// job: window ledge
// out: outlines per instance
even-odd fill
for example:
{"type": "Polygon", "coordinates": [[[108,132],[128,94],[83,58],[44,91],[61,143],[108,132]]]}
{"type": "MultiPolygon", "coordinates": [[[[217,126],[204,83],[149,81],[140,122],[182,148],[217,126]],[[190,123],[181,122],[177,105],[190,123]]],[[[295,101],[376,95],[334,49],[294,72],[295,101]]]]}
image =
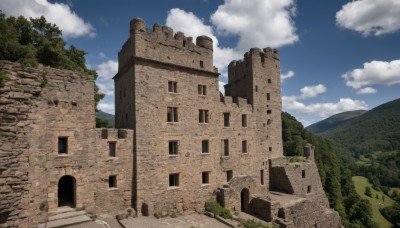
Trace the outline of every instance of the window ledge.
{"type": "Polygon", "coordinates": [[[209,155],[211,153],[208,152],[206,153],[201,153],[201,155],[206,156],[204,155],[209,155]]]}
{"type": "Polygon", "coordinates": [[[199,122],[200,125],[207,125],[208,123],[209,122],[201,123],[203,122],[199,122]]]}
{"type": "Polygon", "coordinates": [[[57,154],[57,157],[66,157],[70,156],[66,153],[60,153],[62,154],[57,154]]]}
{"type": "Polygon", "coordinates": [[[201,187],[206,187],[212,185],[208,183],[209,184],[202,184],[201,187]]]}
{"type": "Polygon", "coordinates": [[[168,157],[173,158],[179,157],[178,156],[178,154],[169,154],[168,157]]]}
{"type": "Polygon", "coordinates": [[[250,155],[249,154],[247,151],[246,153],[242,153],[243,157],[244,156],[250,155]]]}
{"type": "Polygon", "coordinates": [[[107,190],[111,191],[115,191],[119,189],[115,187],[114,187],[112,187],[107,190]]]}
{"type": "Polygon", "coordinates": [[[178,186],[170,186],[170,188],[169,186],[167,190],[177,190],[181,188],[178,186]]]}

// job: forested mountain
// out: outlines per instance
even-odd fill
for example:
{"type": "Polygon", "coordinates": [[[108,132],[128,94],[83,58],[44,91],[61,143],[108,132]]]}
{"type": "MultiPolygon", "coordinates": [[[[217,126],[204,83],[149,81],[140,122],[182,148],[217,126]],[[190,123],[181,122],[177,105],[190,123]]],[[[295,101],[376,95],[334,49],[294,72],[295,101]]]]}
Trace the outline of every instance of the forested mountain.
{"type": "Polygon", "coordinates": [[[100,127],[108,127],[112,128],[115,127],[115,116],[111,114],[103,112],[100,110],[99,109],[96,113],[96,118],[105,123],[100,127]]]}
{"type": "Polygon", "coordinates": [[[353,155],[358,154],[368,154],[377,151],[385,151],[400,150],[400,98],[381,105],[330,130],[323,132],[322,135],[332,140],[336,144],[344,149],[350,151],[353,155]]]}
{"type": "Polygon", "coordinates": [[[354,165],[354,162],[348,153],[339,153],[328,139],[315,135],[304,128],[301,123],[297,121],[294,117],[287,113],[282,112],[282,132],[284,149],[285,155],[289,156],[298,155],[303,155],[303,146],[307,143],[315,144],[315,157],[324,189],[327,195],[331,206],[341,214],[342,224],[346,227],[354,228],[369,227],[379,227],[372,220],[372,211],[371,206],[368,201],[357,195],[351,177],[352,176],[350,167],[354,165]]]}
{"type": "Polygon", "coordinates": [[[337,114],[334,115],[328,118],[313,124],[305,128],[309,131],[316,134],[322,134],[339,126],[367,112],[367,110],[357,110],[353,111],[349,111],[337,114]]]}

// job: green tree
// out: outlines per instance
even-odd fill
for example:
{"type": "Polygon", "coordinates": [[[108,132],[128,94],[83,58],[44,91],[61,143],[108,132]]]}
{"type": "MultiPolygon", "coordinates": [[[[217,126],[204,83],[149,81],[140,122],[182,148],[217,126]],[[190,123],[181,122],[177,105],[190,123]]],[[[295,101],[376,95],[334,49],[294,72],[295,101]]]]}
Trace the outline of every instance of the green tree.
{"type": "Polygon", "coordinates": [[[368,197],[372,197],[372,194],[371,189],[368,185],[367,187],[366,185],[364,194],[368,196],[368,197]]]}

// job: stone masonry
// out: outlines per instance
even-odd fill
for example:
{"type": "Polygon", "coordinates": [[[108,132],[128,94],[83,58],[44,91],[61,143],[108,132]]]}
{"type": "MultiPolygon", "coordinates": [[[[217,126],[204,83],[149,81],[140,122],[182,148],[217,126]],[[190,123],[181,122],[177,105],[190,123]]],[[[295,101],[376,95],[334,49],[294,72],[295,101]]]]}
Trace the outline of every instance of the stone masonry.
{"type": "MultiPolygon", "coordinates": [[[[268,221],[277,221],[287,228],[299,223],[305,227],[320,225],[318,216],[324,214],[331,227],[340,227],[340,219],[337,212],[330,209],[320,181],[317,168],[312,155],[305,158],[296,158],[296,163],[291,163],[289,158],[283,157],[281,118],[280,58],[277,50],[252,48],[241,60],[231,62],[228,67],[228,83],[225,87],[226,96],[221,95],[218,88],[218,70],[213,65],[213,42],[211,38],[204,36],[197,37],[194,44],[192,37],[187,37],[181,32],[174,33],[171,28],[156,24],[149,30],[142,19],[137,18],[130,21],[130,35],[119,53],[119,69],[115,78],[116,127],[134,129],[134,168],[132,184],[133,206],[139,215],[182,213],[189,211],[203,211],[205,202],[210,199],[218,199],[222,205],[231,209],[255,214],[268,221]],[[317,205],[308,213],[302,214],[297,213],[310,205],[300,202],[304,201],[317,205]],[[279,202],[273,200],[277,193],[285,197],[280,197],[279,202]],[[300,223],[298,219],[306,219],[308,223],[300,223]],[[291,209],[293,217],[287,216],[291,209]],[[300,200],[290,200],[294,196],[300,200]]],[[[314,153],[310,144],[306,149],[307,154],[314,153]]]]}
{"type": "Polygon", "coordinates": [[[196,37],[196,41],[180,32],[175,33],[167,26],[154,25],[150,30],[142,19],[133,19],[130,24],[130,35],[119,53],[119,69],[114,78],[116,114],[115,119],[117,129],[95,129],[94,80],[92,76],[41,66],[33,68],[6,61],[0,61],[0,73],[5,76],[0,93],[0,227],[33,227],[46,221],[49,213],[55,211],[62,206],[84,209],[91,212],[116,214],[132,207],[139,216],[164,215],[197,211],[202,213],[206,200],[215,199],[229,209],[253,214],[267,221],[272,221],[284,227],[341,227],[338,213],[330,209],[321,184],[311,145],[305,147],[305,157],[288,158],[283,156],[281,118],[280,56],[277,50],[252,48],[244,55],[243,59],[231,62],[228,67],[228,83],[225,87],[226,97],[218,91],[218,70],[213,65],[213,40],[205,36],[196,37]]]}

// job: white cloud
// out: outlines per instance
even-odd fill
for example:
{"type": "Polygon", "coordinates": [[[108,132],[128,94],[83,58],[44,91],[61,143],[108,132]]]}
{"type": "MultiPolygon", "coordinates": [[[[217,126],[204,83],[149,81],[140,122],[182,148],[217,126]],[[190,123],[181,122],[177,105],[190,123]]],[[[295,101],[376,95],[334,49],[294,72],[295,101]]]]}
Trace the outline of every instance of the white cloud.
{"type": "Polygon", "coordinates": [[[118,71],[118,62],[113,60],[109,60],[104,62],[103,62],[97,66],[96,70],[98,74],[98,78],[96,82],[101,92],[108,96],[114,96],[114,83],[112,79],[118,71]]]}
{"type": "Polygon", "coordinates": [[[46,0],[1,0],[1,8],[3,12],[7,15],[12,16],[19,16],[21,15],[27,18],[31,17],[33,18],[37,18],[43,15],[48,22],[54,23],[62,30],[64,37],[74,37],[87,36],[91,37],[95,36],[95,30],[90,23],[86,22],[72,11],[69,5],[60,3],[51,3],[46,0]]]}
{"type": "Polygon", "coordinates": [[[180,31],[184,32],[184,35],[194,37],[194,41],[197,36],[205,35],[210,37],[213,41],[213,47],[214,51],[213,55],[214,59],[214,65],[221,71],[228,65],[231,60],[237,59],[241,57],[234,49],[230,48],[225,48],[219,47],[219,43],[217,37],[213,33],[212,27],[204,24],[204,22],[191,12],[187,12],[180,9],[175,8],[168,11],[168,16],[166,20],[166,24],[171,27],[176,31],[174,32],[180,31]]]}
{"type": "Polygon", "coordinates": [[[371,87],[366,87],[357,91],[357,94],[374,94],[378,91],[377,90],[371,87]]]}
{"type": "Polygon", "coordinates": [[[323,93],[327,91],[327,89],[324,85],[320,84],[319,85],[313,86],[307,86],[303,87],[300,91],[301,91],[301,96],[300,94],[299,99],[304,99],[313,98],[317,96],[319,94],[323,93]]]}
{"type": "Polygon", "coordinates": [[[106,58],[106,54],[103,52],[101,52],[98,54],[99,58],[103,59],[106,58]]]}
{"type": "Polygon", "coordinates": [[[342,6],[342,9],[336,13],[336,21],[339,26],[349,29],[354,30],[363,34],[364,36],[373,35],[377,36],[398,31],[400,28],[400,0],[359,0],[357,1],[352,1],[342,6]]]}
{"type": "Polygon", "coordinates": [[[313,103],[307,105],[301,102],[299,102],[297,96],[283,96],[282,99],[283,105],[283,109],[289,111],[293,111],[314,116],[317,116],[321,118],[325,118],[341,112],[350,111],[354,110],[367,109],[368,105],[364,101],[358,100],[354,100],[350,98],[341,98],[338,102],[334,103],[313,103]]]}
{"type": "Polygon", "coordinates": [[[355,69],[344,74],[341,76],[346,80],[346,85],[355,89],[359,89],[364,86],[378,84],[388,85],[388,86],[400,83],[400,60],[394,60],[390,62],[381,61],[377,61],[367,62],[363,64],[363,68],[355,69]]]}
{"type": "Polygon", "coordinates": [[[102,101],[98,104],[97,109],[98,109],[102,111],[110,114],[114,114],[115,112],[115,107],[114,103],[111,102],[109,103],[102,101]]]}
{"type": "Polygon", "coordinates": [[[295,74],[295,72],[291,70],[289,71],[285,74],[281,74],[281,79],[282,81],[293,77],[295,74]]]}
{"type": "Polygon", "coordinates": [[[285,45],[294,43],[298,41],[298,37],[296,31],[292,18],[295,14],[296,9],[294,0],[280,0],[276,1],[256,0],[252,0],[251,2],[239,0],[225,0],[224,4],[219,6],[216,12],[211,17],[212,22],[216,27],[220,34],[225,35],[236,35],[240,38],[236,48],[241,52],[248,51],[250,48],[255,47],[263,48],[268,46],[273,48],[277,48],[285,45]]]}
{"type": "Polygon", "coordinates": [[[225,94],[225,90],[224,85],[226,85],[226,83],[220,81],[218,82],[219,84],[219,90],[224,96],[225,94]]]}

